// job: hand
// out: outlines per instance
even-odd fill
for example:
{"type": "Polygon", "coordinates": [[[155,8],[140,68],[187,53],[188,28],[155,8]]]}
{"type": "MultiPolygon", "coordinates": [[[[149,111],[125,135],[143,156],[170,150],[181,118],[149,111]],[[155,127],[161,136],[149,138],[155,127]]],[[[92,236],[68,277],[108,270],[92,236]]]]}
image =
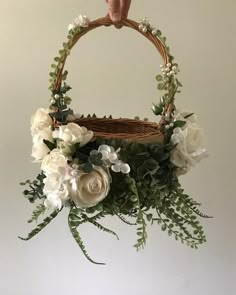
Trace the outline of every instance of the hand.
{"type": "Polygon", "coordinates": [[[123,19],[127,18],[129,9],[131,4],[131,0],[106,0],[106,1],[108,5],[108,13],[111,19],[115,24],[119,23],[120,20],[123,19]]]}

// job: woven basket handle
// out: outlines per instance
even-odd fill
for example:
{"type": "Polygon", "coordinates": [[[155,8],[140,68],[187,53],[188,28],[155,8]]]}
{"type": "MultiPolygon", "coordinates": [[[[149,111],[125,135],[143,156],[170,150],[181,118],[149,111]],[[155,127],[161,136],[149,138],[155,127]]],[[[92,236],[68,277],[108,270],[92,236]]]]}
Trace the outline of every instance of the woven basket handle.
{"type": "MultiPolygon", "coordinates": [[[[151,32],[147,31],[148,32],[142,32],[139,28],[140,24],[132,20],[128,19],[123,19],[119,22],[122,26],[131,28],[137,31],[153,43],[162,57],[164,64],[166,64],[169,62],[168,58],[168,54],[166,48],[163,44],[158,38],[153,36],[151,32]]],[[[67,43],[68,45],[68,49],[71,50],[82,36],[84,35],[88,32],[96,28],[103,26],[107,26],[114,25],[113,23],[109,17],[103,17],[90,22],[88,27],[83,29],[82,31],[76,34],[71,41],[67,43]]],[[[62,58],[61,62],[60,63],[60,68],[57,72],[52,86],[52,90],[56,92],[60,89],[63,78],[63,71],[64,67],[67,57],[70,54],[65,54],[62,58]]]]}

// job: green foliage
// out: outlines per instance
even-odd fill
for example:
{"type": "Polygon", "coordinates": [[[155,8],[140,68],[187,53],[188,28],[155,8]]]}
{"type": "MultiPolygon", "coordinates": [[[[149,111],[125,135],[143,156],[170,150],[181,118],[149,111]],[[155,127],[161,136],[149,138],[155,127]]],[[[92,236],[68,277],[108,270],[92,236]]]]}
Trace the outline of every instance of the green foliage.
{"type": "Polygon", "coordinates": [[[117,239],[118,241],[119,239],[119,238],[117,234],[113,231],[103,226],[94,219],[92,218],[87,217],[84,213],[82,216],[82,217],[85,221],[90,223],[97,227],[99,229],[105,232],[115,236],[117,239]]]}
{"type": "Polygon", "coordinates": [[[45,198],[43,191],[44,184],[43,181],[45,177],[46,176],[42,173],[40,173],[36,178],[34,181],[27,180],[24,182],[19,183],[23,186],[29,186],[23,191],[23,195],[32,203],[34,203],[36,199],[41,199],[45,198]]]}
{"type": "Polygon", "coordinates": [[[35,210],[32,212],[32,216],[31,219],[30,219],[26,222],[31,223],[34,221],[38,222],[37,221],[40,215],[44,214],[46,210],[46,206],[45,208],[44,204],[40,204],[38,205],[37,205],[35,210]]]}
{"type": "Polygon", "coordinates": [[[129,225],[136,225],[136,223],[133,223],[128,220],[121,214],[118,213],[116,214],[120,220],[129,225]]]}
{"type": "Polygon", "coordinates": [[[43,141],[46,146],[47,146],[50,151],[51,151],[56,148],[56,144],[44,139],[43,141]]]}
{"type": "MultiPolygon", "coordinates": [[[[199,209],[200,204],[194,201],[182,190],[176,174],[176,168],[170,161],[170,155],[171,151],[174,147],[169,144],[150,144],[130,143],[120,140],[106,140],[98,137],[95,141],[91,142],[82,147],[77,143],[74,148],[73,161],[77,162],[84,167],[83,169],[88,173],[93,170],[93,165],[99,165],[101,160],[101,153],[90,154],[92,150],[97,150],[100,144],[106,144],[112,146],[116,149],[121,148],[120,155],[120,159],[124,162],[129,163],[131,170],[129,175],[118,173],[110,172],[112,181],[108,196],[101,202],[91,208],[83,209],[75,208],[73,202],[70,201],[71,207],[68,219],[69,226],[72,234],[85,256],[92,262],[96,263],[88,254],[78,231],[78,227],[85,223],[91,223],[99,229],[118,237],[113,231],[102,226],[98,220],[108,215],[113,216],[117,216],[124,222],[128,224],[137,226],[137,241],[134,246],[138,250],[142,248],[146,245],[147,235],[147,222],[152,224],[156,223],[160,225],[162,230],[165,231],[176,239],[194,248],[206,241],[206,239],[203,229],[198,220],[198,216],[207,218],[208,216],[201,213],[199,209]],[[128,221],[126,217],[135,219],[135,224],[128,221]]],[[[27,181],[23,183],[32,186],[36,185],[36,189],[43,192],[43,182],[44,174],[38,176],[36,182],[27,181]]],[[[32,237],[41,231],[51,220],[50,216],[42,222],[37,228],[30,233],[26,240],[32,237]]],[[[36,220],[45,208],[41,207],[36,209],[33,213],[33,220],[36,220]]],[[[36,194],[33,189],[30,196],[35,198],[36,194]]]]}
{"type": "Polygon", "coordinates": [[[178,127],[182,128],[186,123],[186,121],[176,120],[178,121],[174,121],[174,122],[173,125],[174,123],[174,128],[178,127]]]}
{"type": "Polygon", "coordinates": [[[130,182],[129,187],[130,191],[134,194],[134,198],[135,197],[133,201],[135,205],[136,209],[136,214],[135,212],[137,227],[137,236],[138,236],[136,244],[133,246],[135,247],[137,251],[144,247],[146,244],[147,235],[146,228],[146,224],[140,202],[139,194],[135,179],[130,178],[130,182]]]}
{"type": "Polygon", "coordinates": [[[52,212],[49,216],[44,219],[42,223],[38,224],[36,228],[31,231],[26,238],[21,237],[17,237],[20,238],[22,240],[26,241],[31,239],[32,238],[44,229],[58,214],[61,210],[56,210],[52,212]]]}
{"type": "Polygon", "coordinates": [[[78,231],[77,230],[77,226],[78,228],[80,218],[77,214],[77,209],[74,209],[72,207],[68,216],[68,224],[72,235],[78,245],[86,258],[91,262],[95,264],[102,265],[104,265],[104,263],[95,262],[88,254],[86,250],[83,242],[80,236],[78,231]]]}

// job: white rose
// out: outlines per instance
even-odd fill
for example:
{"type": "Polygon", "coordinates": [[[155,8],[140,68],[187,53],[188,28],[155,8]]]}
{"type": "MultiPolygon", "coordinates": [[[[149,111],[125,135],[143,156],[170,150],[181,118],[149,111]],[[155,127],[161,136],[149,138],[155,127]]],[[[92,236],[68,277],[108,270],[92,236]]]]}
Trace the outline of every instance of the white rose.
{"type": "Polygon", "coordinates": [[[31,130],[32,134],[36,134],[40,131],[41,131],[46,128],[47,128],[52,125],[53,121],[49,114],[49,110],[43,108],[39,108],[33,116],[32,115],[31,122],[31,130]]]}
{"type": "Polygon", "coordinates": [[[191,166],[193,166],[202,159],[207,156],[206,149],[204,145],[204,138],[203,131],[196,123],[192,123],[188,122],[184,127],[184,131],[180,128],[175,128],[172,135],[171,140],[172,144],[177,144],[171,155],[171,162],[176,166],[180,168],[179,172],[182,171],[182,173],[187,172],[191,166]]]}
{"type": "Polygon", "coordinates": [[[67,159],[59,150],[55,149],[54,149],[47,155],[44,158],[41,165],[41,169],[48,174],[50,174],[57,173],[57,174],[66,176],[69,172],[70,168],[68,164],[67,163],[67,159]]]}
{"type": "Polygon", "coordinates": [[[110,179],[108,175],[103,168],[99,167],[95,167],[93,171],[89,173],[79,172],[78,176],[71,180],[71,198],[78,207],[86,208],[94,206],[101,201],[108,195],[110,187],[110,179]]]}
{"type": "Polygon", "coordinates": [[[58,130],[54,131],[53,134],[54,138],[57,138],[64,141],[66,143],[71,144],[80,143],[80,146],[83,146],[87,144],[93,137],[93,132],[88,130],[84,127],[80,127],[80,126],[74,123],[69,123],[66,125],[60,126],[58,130]]]}
{"type": "Polygon", "coordinates": [[[49,149],[43,141],[44,139],[49,141],[51,142],[55,141],[54,140],[52,136],[52,132],[51,129],[47,128],[43,129],[45,130],[40,131],[36,134],[33,135],[33,145],[32,152],[31,156],[37,161],[41,161],[50,151],[49,149]]]}

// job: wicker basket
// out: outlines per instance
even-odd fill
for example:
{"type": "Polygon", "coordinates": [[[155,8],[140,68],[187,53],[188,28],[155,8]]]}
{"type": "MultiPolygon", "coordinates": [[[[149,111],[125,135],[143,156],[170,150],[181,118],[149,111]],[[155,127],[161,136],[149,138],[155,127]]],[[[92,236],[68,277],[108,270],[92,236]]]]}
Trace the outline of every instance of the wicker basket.
{"type": "MultiPolygon", "coordinates": [[[[95,137],[102,137],[107,139],[111,138],[118,139],[123,139],[129,141],[134,141],[142,143],[163,142],[163,135],[160,129],[160,125],[162,122],[158,124],[157,122],[150,122],[139,120],[122,118],[118,119],[114,119],[110,116],[111,117],[98,118],[95,116],[90,116],[86,117],[82,117],[75,120],[74,123],[86,127],[94,132],[95,137]]],[[[169,62],[168,58],[168,54],[165,47],[159,39],[155,37],[149,32],[143,33],[139,28],[139,23],[132,20],[127,19],[121,21],[121,25],[133,29],[137,31],[151,41],[157,49],[161,56],[165,65],[169,62]]],[[[71,50],[80,38],[88,32],[96,28],[103,26],[108,26],[113,25],[112,21],[108,17],[104,17],[91,22],[88,28],[79,33],[73,41],[70,47],[71,50]]],[[[57,76],[54,84],[53,91],[56,92],[60,89],[62,83],[64,66],[67,58],[67,56],[65,56],[60,70],[57,74],[57,76]]],[[[167,105],[165,109],[168,113],[171,109],[171,105],[167,105]]],[[[58,125],[58,122],[55,123],[58,125]]]]}

